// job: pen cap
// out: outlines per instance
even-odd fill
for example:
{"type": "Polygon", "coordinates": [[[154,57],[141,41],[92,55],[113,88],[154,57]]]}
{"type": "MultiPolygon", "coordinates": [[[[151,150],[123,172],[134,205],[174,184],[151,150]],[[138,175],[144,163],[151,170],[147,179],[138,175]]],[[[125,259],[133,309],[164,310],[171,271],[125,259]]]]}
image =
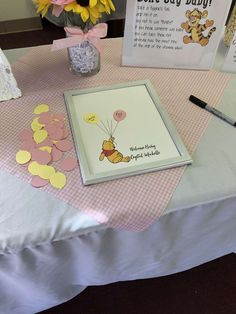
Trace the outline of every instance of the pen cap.
{"type": "Polygon", "coordinates": [[[207,105],[207,103],[192,95],[190,95],[189,100],[193,103],[202,108],[205,108],[207,105]]]}

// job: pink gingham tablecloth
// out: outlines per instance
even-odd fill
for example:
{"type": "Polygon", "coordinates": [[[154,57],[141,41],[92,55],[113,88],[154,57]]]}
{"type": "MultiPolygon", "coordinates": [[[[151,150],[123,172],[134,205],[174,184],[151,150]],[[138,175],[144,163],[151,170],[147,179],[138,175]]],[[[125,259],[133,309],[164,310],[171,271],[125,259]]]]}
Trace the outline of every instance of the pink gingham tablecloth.
{"type": "MultiPolygon", "coordinates": [[[[95,76],[88,78],[75,77],[68,69],[66,50],[50,53],[50,46],[44,46],[34,47],[14,64],[13,71],[19,86],[23,94],[22,98],[5,102],[0,104],[0,166],[29,183],[31,177],[23,167],[16,164],[15,155],[20,146],[17,137],[19,131],[25,128],[29,128],[33,117],[33,109],[40,103],[48,103],[52,112],[66,113],[63,95],[64,91],[70,89],[79,89],[131,81],[149,79],[152,83],[172,121],[191,155],[193,153],[207,126],[211,115],[197,107],[190,105],[188,99],[190,94],[195,94],[213,106],[218,104],[230,79],[229,75],[214,71],[199,71],[143,68],[121,67],[120,62],[122,47],[122,39],[110,39],[103,41],[105,45],[102,60],[101,71],[95,76]]],[[[78,168],[67,175],[67,186],[62,190],[57,190],[50,186],[42,188],[46,193],[50,193],[74,207],[91,215],[100,222],[104,223],[114,228],[141,231],[148,227],[152,222],[160,217],[165,209],[186,167],[184,166],[102,183],[90,186],[83,186],[78,168]]],[[[75,150],[66,154],[70,156],[75,156],[75,150]]]]}

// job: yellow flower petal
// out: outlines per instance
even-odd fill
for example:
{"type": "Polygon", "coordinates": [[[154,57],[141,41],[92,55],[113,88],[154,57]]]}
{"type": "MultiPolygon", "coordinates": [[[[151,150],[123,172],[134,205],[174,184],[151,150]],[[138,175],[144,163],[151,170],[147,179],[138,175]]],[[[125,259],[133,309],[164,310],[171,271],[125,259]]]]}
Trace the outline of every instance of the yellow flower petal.
{"type": "Polygon", "coordinates": [[[95,19],[92,15],[90,15],[90,19],[93,24],[95,25],[97,21],[96,17],[95,19]]]}
{"type": "Polygon", "coordinates": [[[35,0],[35,1],[37,8],[36,12],[39,13],[43,14],[41,15],[43,16],[47,13],[48,9],[51,5],[51,4],[50,0],[35,0]]]}
{"type": "Polygon", "coordinates": [[[89,0],[89,7],[92,8],[96,6],[97,4],[97,0],[89,0]]]}
{"type": "Polygon", "coordinates": [[[101,17],[101,15],[97,8],[95,7],[93,8],[89,8],[90,18],[92,16],[97,19],[100,17],[101,17]]]}
{"type": "Polygon", "coordinates": [[[77,4],[76,5],[73,10],[74,14],[75,13],[81,14],[83,12],[84,8],[81,6],[77,4]]]}
{"type": "Polygon", "coordinates": [[[77,5],[74,1],[73,3],[72,3],[65,5],[64,10],[68,12],[69,11],[74,11],[74,10],[77,5]]]}
{"type": "Polygon", "coordinates": [[[103,4],[99,3],[99,5],[97,7],[100,13],[101,13],[105,12],[105,8],[103,4]]]}
{"type": "Polygon", "coordinates": [[[81,13],[81,17],[84,23],[85,22],[89,19],[89,11],[85,8],[83,8],[83,11],[81,13]]]}
{"type": "Polygon", "coordinates": [[[102,4],[103,4],[105,8],[105,12],[108,14],[110,14],[110,7],[107,0],[100,0],[102,4]]]}
{"type": "Polygon", "coordinates": [[[108,0],[109,5],[112,11],[115,11],[115,7],[112,1],[113,0],[108,0]]]}
{"type": "Polygon", "coordinates": [[[50,5],[47,6],[47,8],[46,6],[42,12],[42,16],[43,18],[46,14],[48,10],[50,5]]]}

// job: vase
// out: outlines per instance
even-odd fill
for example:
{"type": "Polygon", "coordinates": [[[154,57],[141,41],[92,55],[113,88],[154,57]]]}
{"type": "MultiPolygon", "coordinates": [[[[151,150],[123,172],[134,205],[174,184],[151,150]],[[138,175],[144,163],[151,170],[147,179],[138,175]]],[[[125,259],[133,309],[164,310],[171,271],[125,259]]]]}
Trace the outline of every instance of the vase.
{"type": "MultiPolygon", "coordinates": [[[[97,74],[100,70],[100,52],[90,41],[86,40],[74,46],[67,48],[69,68],[71,72],[77,75],[84,76],[91,76],[97,74]]],[[[84,33],[88,32],[94,25],[89,22],[84,23],[81,18],[79,14],[74,14],[71,12],[63,12],[58,18],[52,14],[52,8],[50,8],[45,16],[50,22],[60,27],[63,26],[71,27],[75,27],[80,26],[84,33]]],[[[69,37],[70,35],[66,33],[65,36],[69,37]]]]}
{"type": "Polygon", "coordinates": [[[98,73],[100,69],[100,53],[96,47],[95,47],[90,41],[86,40],[73,47],[66,48],[68,49],[69,67],[72,73],[82,76],[90,76],[94,75],[98,73]]]}

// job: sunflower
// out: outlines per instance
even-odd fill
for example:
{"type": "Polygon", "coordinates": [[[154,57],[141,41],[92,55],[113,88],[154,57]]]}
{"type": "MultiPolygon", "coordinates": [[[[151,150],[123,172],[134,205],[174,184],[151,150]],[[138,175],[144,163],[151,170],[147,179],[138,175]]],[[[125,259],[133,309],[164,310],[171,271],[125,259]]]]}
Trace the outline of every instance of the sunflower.
{"type": "Polygon", "coordinates": [[[77,0],[65,6],[64,10],[67,11],[72,11],[72,12],[80,15],[83,22],[87,22],[90,19],[93,24],[96,24],[97,20],[101,17],[103,12],[105,12],[110,15],[111,11],[115,11],[115,8],[111,0],[77,0]]]}
{"type": "Polygon", "coordinates": [[[37,7],[37,13],[40,13],[44,17],[48,10],[51,5],[58,9],[60,6],[59,14],[64,10],[67,12],[71,11],[76,14],[80,15],[83,22],[87,22],[89,20],[94,24],[96,24],[97,20],[102,17],[102,13],[110,14],[112,11],[116,11],[112,0],[63,0],[59,1],[53,0],[33,0],[37,7]]]}
{"type": "Polygon", "coordinates": [[[43,17],[44,17],[48,10],[51,5],[51,0],[33,0],[33,1],[36,5],[37,6],[37,10],[36,12],[41,14],[42,16],[43,17]]]}

